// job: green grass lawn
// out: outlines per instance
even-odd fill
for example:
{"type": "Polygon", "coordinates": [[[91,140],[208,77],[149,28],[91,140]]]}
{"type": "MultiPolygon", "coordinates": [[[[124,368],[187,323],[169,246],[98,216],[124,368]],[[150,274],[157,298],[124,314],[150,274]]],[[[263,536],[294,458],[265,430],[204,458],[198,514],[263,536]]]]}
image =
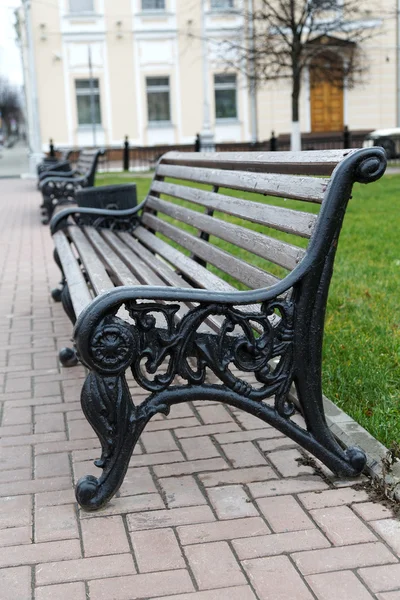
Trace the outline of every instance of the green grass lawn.
{"type": "MultiPolygon", "coordinates": [[[[329,297],[325,330],[323,376],[323,387],[326,395],[387,446],[400,439],[400,250],[400,221],[399,210],[400,176],[389,175],[377,182],[368,186],[356,185],[346,215],[341,235],[329,297]]],[[[145,197],[149,186],[150,178],[126,175],[102,174],[97,177],[97,185],[102,185],[132,181],[136,181],[139,201],[145,197]]],[[[248,257],[246,251],[236,248],[238,256],[248,257]]],[[[262,266],[266,262],[253,256],[253,262],[262,266]]],[[[286,201],[281,201],[289,208],[296,204],[286,201]]],[[[250,194],[237,193],[238,196],[252,198],[250,194]]],[[[279,234],[282,239],[290,239],[284,234],[279,234]]],[[[224,247],[224,242],[218,242],[219,246],[224,247]]]]}

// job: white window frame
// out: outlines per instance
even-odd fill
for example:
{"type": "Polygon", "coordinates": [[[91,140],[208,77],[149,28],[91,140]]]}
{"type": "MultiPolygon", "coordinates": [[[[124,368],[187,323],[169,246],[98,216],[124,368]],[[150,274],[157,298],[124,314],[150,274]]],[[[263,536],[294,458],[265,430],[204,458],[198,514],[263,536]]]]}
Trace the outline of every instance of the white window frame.
{"type": "MultiPolygon", "coordinates": [[[[78,100],[78,96],[89,96],[89,100],[91,91],[89,79],[83,78],[76,78],[74,83],[75,87],[76,108],[77,124],[78,129],[86,129],[92,127],[92,123],[79,123],[79,115],[78,100]],[[76,86],[76,81],[88,81],[88,87],[84,88],[80,88],[76,86]]],[[[100,87],[100,82],[99,78],[93,78],[94,85],[93,86],[94,91],[98,98],[99,112],[99,122],[95,123],[96,128],[102,128],[101,102],[100,87]]]]}
{"type": "Polygon", "coordinates": [[[234,10],[235,6],[235,0],[210,0],[210,11],[215,12],[223,12],[230,11],[234,10]],[[219,7],[218,4],[222,4],[219,7]],[[215,3],[215,5],[212,4],[215,3]],[[226,3],[226,5],[223,4],[226,3]]]}
{"type": "Polygon", "coordinates": [[[87,14],[91,14],[95,13],[95,0],[65,0],[67,1],[68,13],[70,15],[87,14]],[[81,8],[81,6],[77,6],[82,5],[82,3],[89,3],[91,4],[91,8],[81,8]],[[71,6],[76,3],[77,7],[75,9],[71,6]]]}
{"type": "Polygon", "coordinates": [[[216,123],[230,123],[238,121],[238,104],[237,73],[214,73],[214,87],[215,109],[215,117],[216,123]],[[219,89],[219,91],[228,90],[235,90],[235,109],[236,115],[231,117],[217,117],[217,102],[216,93],[219,89]],[[220,76],[230,76],[235,78],[234,82],[228,82],[224,83],[218,82],[217,83],[216,78],[220,76]]]}
{"type": "MultiPolygon", "coordinates": [[[[167,0],[158,0],[159,1],[163,1],[163,7],[146,8],[144,5],[145,0],[140,0],[140,8],[141,12],[146,13],[162,13],[166,12],[167,7],[166,6],[167,0]]],[[[157,0],[152,0],[155,2],[157,2],[157,0]]]]}
{"type": "Polygon", "coordinates": [[[146,84],[147,117],[148,126],[153,128],[156,127],[163,127],[172,125],[171,116],[171,96],[170,75],[162,75],[158,76],[154,75],[146,76],[145,84],[146,84]],[[165,120],[150,120],[149,107],[149,93],[164,93],[168,91],[168,100],[169,118],[165,120]],[[168,79],[168,84],[150,85],[149,87],[148,81],[154,79],[168,79]]]}

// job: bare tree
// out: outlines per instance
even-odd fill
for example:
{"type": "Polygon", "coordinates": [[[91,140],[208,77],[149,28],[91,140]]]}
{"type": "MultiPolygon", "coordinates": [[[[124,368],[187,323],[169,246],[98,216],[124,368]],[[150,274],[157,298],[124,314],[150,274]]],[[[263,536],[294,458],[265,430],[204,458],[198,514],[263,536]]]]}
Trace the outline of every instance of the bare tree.
{"type": "Polygon", "coordinates": [[[0,76],[0,113],[4,122],[6,131],[9,134],[11,130],[11,123],[12,119],[19,120],[21,115],[21,100],[20,95],[16,87],[11,84],[8,79],[3,76],[0,76]]]}
{"type": "Polygon", "coordinates": [[[370,11],[364,9],[365,3],[359,0],[254,0],[254,7],[250,11],[246,8],[239,9],[249,24],[250,36],[244,32],[240,37],[225,39],[219,43],[219,58],[229,66],[245,72],[252,87],[258,88],[267,82],[286,80],[291,81],[291,99],[292,119],[291,150],[301,150],[299,118],[299,103],[303,74],[306,68],[311,68],[313,86],[322,81],[327,80],[338,87],[345,85],[350,88],[360,81],[366,70],[366,66],[363,55],[363,43],[380,30],[381,20],[373,18],[370,11]]]}

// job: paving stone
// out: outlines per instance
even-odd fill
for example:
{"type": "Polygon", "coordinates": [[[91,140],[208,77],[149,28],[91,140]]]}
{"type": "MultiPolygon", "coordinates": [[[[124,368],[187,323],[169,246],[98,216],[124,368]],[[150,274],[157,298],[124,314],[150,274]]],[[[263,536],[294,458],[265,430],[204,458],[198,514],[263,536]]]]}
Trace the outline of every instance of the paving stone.
{"type": "Polygon", "coordinates": [[[172,508],[186,506],[197,506],[203,504],[207,504],[207,501],[194,478],[191,476],[184,476],[180,477],[172,477],[158,480],[161,487],[165,495],[167,507],[172,508]]]}
{"type": "Polygon", "coordinates": [[[35,477],[40,478],[69,475],[71,474],[71,470],[69,457],[67,453],[57,453],[53,454],[40,455],[35,457],[35,477]]]}
{"type": "Polygon", "coordinates": [[[27,526],[21,527],[15,527],[4,529],[0,529],[0,546],[18,546],[24,544],[28,544],[32,543],[32,528],[27,526]]]}
{"type": "Polygon", "coordinates": [[[400,521],[397,519],[385,519],[381,520],[370,522],[371,527],[382,537],[395,553],[400,557],[400,521]]]}
{"type": "Polygon", "coordinates": [[[85,585],[83,582],[76,582],[74,583],[52,585],[41,587],[37,587],[35,591],[35,600],[87,600],[85,585]]]}
{"type": "Polygon", "coordinates": [[[0,570],[0,596],[1,600],[30,600],[32,596],[31,588],[32,582],[31,568],[27,566],[22,566],[15,568],[6,568],[0,570]]]}
{"type": "Polygon", "coordinates": [[[126,530],[121,516],[110,516],[106,517],[99,517],[95,519],[87,519],[81,521],[82,537],[85,557],[90,557],[115,554],[120,554],[129,553],[130,551],[126,530]]]}
{"type": "Polygon", "coordinates": [[[342,545],[359,543],[377,541],[376,537],[372,532],[352,511],[348,506],[340,506],[321,509],[311,510],[310,514],[334,545],[342,545]]]}
{"type": "Polygon", "coordinates": [[[313,600],[313,597],[289,559],[285,556],[279,556],[275,557],[263,558],[243,561],[243,565],[260,600],[287,600],[292,597],[298,600],[313,600]]]}
{"type": "Polygon", "coordinates": [[[393,564],[395,565],[375,566],[367,568],[361,568],[358,572],[363,581],[365,582],[372,592],[384,592],[400,589],[400,564],[393,564]]]}
{"type": "MultiPolygon", "coordinates": [[[[353,503],[362,503],[369,498],[366,490],[355,490],[351,488],[341,488],[343,489],[328,490],[321,492],[315,492],[300,494],[297,496],[306,509],[313,509],[344,505],[353,505],[353,503]]],[[[358,513],[358,507],[352,506],[353,510],[355,509],[358,513]]]]}
{"type": "Polygon", "coordinates": [[[145,531],[137,531],[131,533],[132,544],[140,573],[161,571],[185,568],[186,564],[173,530],[169,528],[165,529],[160,529],[145,531]]]}
{"type": "Polygon", "coordinates": [[[211,510],[208,506],[199,506],[197,507],[188,507],[165,510],[158,510],[141,513],[127,515],[128,526],[130,531],[135,531],[159,528],[172,527],[186,524],[210,522],[216,520],[211,510]]]}
{"type": "Polygon", "coordinates": [[[280,532],[295,531],[315,528],[315,525],[293,496],[278,496],[276,497],[262,498],[258,500],[258,504],[259,508],[274,532],[278,533],[280,532]]]}
{"type": "Polygon", "coordinates": [[[265,536],[271,532],[262,519],[258,517],[251,517],[249,518],[244,518],[193,525],[181,526],[177,528],[178,536],[182,545],[227,540],[231,540],[237,538],[252,538],[252,536],[259,536],[265,540],[265,536]]]}
{"type": "Polygon", "coordinates": [[[155,466],[154,471],[157,477],[166,477],[175,476],[193,473],[198,473],[210,471],[217,471],[229,468],[223,458],[213,458],[211,459],[205,459],[197,461],[184,461],[186,462],[172,464],[155,466]]]}
{"type": "MultiPolygon", "coordinates": [[[[171,596],[162,596],[162,600],[258,600],[249,586],[236,586],[227,588],[196,592],[187,594],[183,594],[171,596]]],[[[155,600],[161,600],[161,597],[160,597],[155,600]]]]}
{"type": "Polygon", "coordinates": [[[208,489],[207,492],[211,502],[217,514],[219,519],[232,519],[246,517],[255,517],[260,515],[257,510],[250,500],[243,487],[239,485],[233,485],[231,486],[217,487],[208,489]]]}
{"type": "Polygon", "coordinates": [[[71,504],[65,505],[41,507],[36,507],[35,514],[35,542],[41,542],[79,538],[78,527],[76,517],[75,506],[71,504]]]}
{"type": "Polygon", "coordinates": [[[378,542],[376,543],[357,544],[352,546],[336,547],[325,549],[293,553],[292,557],[300,571],[305,575],[365,567],[371,565],[381,565],[398,562],[396,558],[383,544],[378,542]]]}
{"type": "Polygon", "coordinates": [[[341,572],[319,574],[307,577],[306,580],[314,592],[317,596],[318,600],[336,600],[340,597],[340,600],[373,600],[373,596],[369,592],[366,587],[362,584],[355,574],[350,571],[339,571],[341,572]]]}
{"type": "Polygon", "coordinates": [[[295,477],[303,475],[314,475],[314,467],[303,465],[301,461],[305,461],[303,455],[296,449],[289,449],[287,450],[282,450],[274,452],[270,452],[268,455],[268,459],[277,469],[282,476],[287,477],[295,477]]]}
{"type": "Polygon", "coordinates": [[[82,558],[79,560],[64,560],[57,562],[47,562],[36,567],[36,580],[38,585],[46,585],[65,582],[103,578],[113,578],[123,575],[135,573],[135,568],[131,554],[122,554],[110,557],[106,556],[87,558],[82,558]]]}
{"type": "Polygon", "coordinates": [[[89,589],[90,597],[96,600],[136,600],[152,597],[181,594],[185,592],[190,592],[194,591],[193,584],[187,570],[174,570],[157,573],[142,574],[125,577],[115,577],[108,579],[89,582],[89,589]]]}
{"type": "Polygon", "coordinates": [[[145,447],[147,453],[153,453],[177,450],[177,446],[175,441],[172,436],[171,431],[167,430],[166,431],[152,432],[144,432],[141,437],[141,440],[145,447]]]}
{"type": "Polygon", "coordinates": [[[392,517],[393,513],[391,509],[379,503],[371,502],[364,502],[366,503],[355,504],[352,506],[352,510],[357,513],[360,517],[366,521],[371,521],[384,519],[392,517]]]}
{"type": "Polygon", "coordinates": [[[330,547],[330,544],[326,537],[317,529],[309,529],[300,531],[293,531],[285,533],[279,533],[267,535],[261,535],[251,538],[243,535],[243,539],[234,539],[232,544],[240,560],[290,553],[300,551],[311,550],[330,547]]]}
{"type": "Polygon", "coordinates": [[[32,522],[32,498],[28,495],[22,495],[20,496],[6,496],[0,499],[0,529],[5,529],[11,527],[26,526],[30,526],[32,522]]]}
{"type": "Polygon", "coordinates": [[[328,489],[328,484],[319,477],[304,477],[280,479],[263,483],[250,483],[248,487],[252,496],[255,498],[292,494],[296,494],[307,491],[323,490],[328,489]]]}
{"type": "Polygon", "coordinates": [[[266,463],[265,458],[251,442],[240,442],[242,443],[228,444],[224,444],[222,448],[227,457],[235,468],[246,467],[252,467],[258,465],[265,465],[266,463]]]}
{"type": "Polygon", "coordinates": [[[278,478],[276,474],[272,468],[267,466],[260,466],[256,467],[251,467],[234,469],[230,469],[223,471],[211,472],[199,475],[199,478],[205,487],[213,487],[228,484],[244,484],[261,481],[265,481],[278,478]]]}
{"type": "Polygon", "coordinates": [[[184,550],[200,590],[207,589],[211,589],[233,585],[241,585],[247,582],[229,546],[226,542],[214,542],[216,543],[199,544],[191,546],[185,546],[184,550]]]}
{"type": "Polygon", "coordinates": [[[0,568],[4,567],[28,564],[35,564],[43,562],[48,562],[53,560],[66,561],[69,559],[78,558],[81,556],[81,552],[80,545],[78,540],[62,540],[55,542],[50,542],[27,545],[3,547],[0,553],[0,568]]]}
{"type": "Polygon", "coordinates": [[[194,460],[217,457],[221,455],[209,437],[204,436],[200,437],[181,439],[181,444],[184,452],[188,460],[194,460]]]}

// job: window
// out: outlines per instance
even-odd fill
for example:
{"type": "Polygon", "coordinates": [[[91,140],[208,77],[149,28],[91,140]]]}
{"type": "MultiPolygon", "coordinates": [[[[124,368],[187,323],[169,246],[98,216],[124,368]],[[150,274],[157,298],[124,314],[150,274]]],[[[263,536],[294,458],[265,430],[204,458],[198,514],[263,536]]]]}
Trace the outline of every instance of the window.
{"type": "Polygon", "coordinates": [[[155,122],[170,121],[170,100],[169,77],[148,77],[146,79],[148,114],[148,122],[155,122]]]}
{"type": "Polygon", "coordinates": [[[216,119],[233,119],[237,118],[236,80],[236,74],[221,74],[214,76],[215,101],[216,119]]]}
{"type": "Polygon", "coordinates": [[[75,13],[94,12],[94,0],[69,0],[69,7],[70,13],[75,13]]]}
{"type": "Polygon", "coordinates": [[[210,8],[213,10],[225,10],[232,9],[234,6],[234,0],[210,0],[210,8]]]}
{"type": "Polygon", "coordinates": [[[81,79],[75,81],[77,103],[78,125],[81,126],[92,125],[92,109],[91,94],[93,94],[93,118],[95,124],[100,125],[101,123],[100,99],[99,86],[99,79],[93,79],[92,89],[91,91],[90,80],[88,79],[81,79]]]}
{"type": "Polygon", "coordinates": [[[142,9],[143,11],[154,10],[159,10],[157,11],[165,10],[165,0],[142,0],[142,9]]]}

